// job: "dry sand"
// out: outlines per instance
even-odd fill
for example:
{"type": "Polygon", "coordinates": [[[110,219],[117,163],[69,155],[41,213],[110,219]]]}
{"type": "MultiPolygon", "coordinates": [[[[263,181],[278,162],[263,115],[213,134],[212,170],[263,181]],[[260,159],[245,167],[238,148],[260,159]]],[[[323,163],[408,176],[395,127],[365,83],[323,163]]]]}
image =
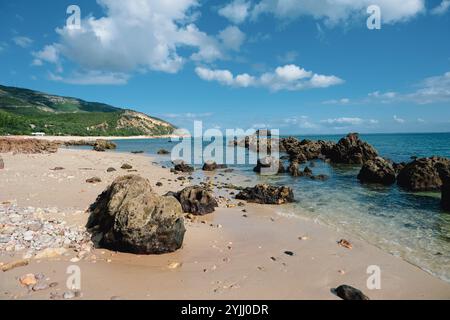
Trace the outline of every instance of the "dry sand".
{"type": "MultiPolygon", "coordinates": [[[[52,294],[60,295],[66,291],[67,267],[75,264],[81,268],[81,298],[86,299],[311,299],[338,299],[330,290],[342,284],[348,284],[360,289],[372,299],[450,299],[450,285],[410,264],[350,235],[335,231],[305,219],[277,215],[275,207],[248,204],[244,207],[227,208],[223,201],[221,206],[214,214],[186,221],[187,231],[182,249],[170,254],[143,256],[112,252],[98,248],[87,258],[75,263],[69,261],[76,255],[72,252],[54,259],[32,260],[29,265],[0,273],[0,299],[49,299],[52,294]],[[56,287],[32,293],[19,284],[18,277],[28,273],[43,273],[49,281],[59,283],[56,287]],[[365,272],[370,264],[381,267],[381,290],[370,290],[365,286],[369,275],[365,272]],[[336,242],[343,238],[347,239],[354,245],[352,250],[341,247],[336,242]],[[173,262],[180,263],[175,269],[168,268],[173,262]],[[294,256],[286,255],[285,251],[292,251],[294,256]]],[[[177,176],[154,164],[150,156],[61,149],[57,154],[45,155],[2,155],[6,168],[0,171],[0,201],[16,202],[19,207],[58,208],[54,215],[64,219],[71,225],[84,225],[87,219],[85,211],[101,191],[118,176],[129,172],[120,168],[123,163],[130,163],[139,175],[146,177],[154,184],[160,180],[165,186],[153,188],[160,194],[182,188],[181,182],[175,180],[177,176]],[[95,185],[87,184],[85,180],[94,176],[101,178],[102,182],[95,185]],[[118,170],[112,173],[105,172],[109,166],[118,170]],[[51,171],[55,167],[65,167],[60,171],[51,171]]],[[[21,259],[22,253],[7,253],[1,252],[0,262],[4,263],[21,259]]],[[[230,177],[239,184],[245,183],[243,178],[228,172],[224,177],[219,175],[209,175],[225,182],[230,177]]],[[[204,178],[200,175],[192,183],[198,183],[204,178]]],[[[232,199],[229,204],[238,202],[232,199]]]]}

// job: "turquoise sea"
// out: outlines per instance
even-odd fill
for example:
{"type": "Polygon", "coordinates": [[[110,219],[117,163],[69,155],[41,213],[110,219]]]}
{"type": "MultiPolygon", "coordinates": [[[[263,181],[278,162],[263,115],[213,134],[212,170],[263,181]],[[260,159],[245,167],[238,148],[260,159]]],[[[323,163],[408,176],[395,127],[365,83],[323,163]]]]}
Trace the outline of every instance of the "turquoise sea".
{"type": "MultiPolygon", "coordinates": [[[[258,177],[252,172],[253,166],[248,165],[234,166],[236,170],[255,179],[255,182],[264,182],[287,185],[293,187],[298,204],[281,208],[285,213],[310,218],[334,228],[347,231],[352,235],[362,239],[390,253],[400,257],[445,280],[450,282],[450,213],[443,212],[440,208],[440,193],[412,193],[404,191],[396,186],[389,187],[361,185],[356,178],[360,167],[343,165],[330,165],[318,160],[313,168],[314,174],[326,174],[330,176],[329,180],[324,182],[314,181],[304,178],[295,178],[285,175],[270,177],[258,177]]],[[[410,160],[411,156],[424,157],[435,155],[450,157],[450,133],[430,133],[425,134],[381,134],[361,135],[362,139],[373,145],[383,157],[389,158],[397,162],[410,160]]],[[[141,150],[154,156],[159,149],[164,148],[170,150],[176,144],[165,139],[153,140],[117,140],[119,153],[141,150]]],[[[329,135],[325,136],[295,136],[300,139],[317,139],[338,141],[343,135],[329,135]]],[[[169,157],[157,156],[161,164],[170,164],[169,157]]]]}

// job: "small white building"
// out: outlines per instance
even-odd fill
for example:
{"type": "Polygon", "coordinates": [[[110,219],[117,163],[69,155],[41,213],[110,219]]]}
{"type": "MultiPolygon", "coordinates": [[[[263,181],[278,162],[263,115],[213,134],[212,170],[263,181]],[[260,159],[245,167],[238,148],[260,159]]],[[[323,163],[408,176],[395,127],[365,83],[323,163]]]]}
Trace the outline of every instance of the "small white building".
{"type": "Polygon", "coordinates": [[[39,137],[40,136],[45,136],[45,133],[41,132],[33,132],[32,135],[33,136],[39,137]]]}

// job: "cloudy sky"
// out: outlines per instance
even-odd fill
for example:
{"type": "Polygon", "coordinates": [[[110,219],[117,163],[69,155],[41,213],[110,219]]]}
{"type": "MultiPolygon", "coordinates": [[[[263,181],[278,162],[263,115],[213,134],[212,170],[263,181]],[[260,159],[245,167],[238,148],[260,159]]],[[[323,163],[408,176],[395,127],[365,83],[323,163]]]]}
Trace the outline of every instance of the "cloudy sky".
{"type": "Polygon", "coordinates": [[[0,0],[0,83],[115,105],[134,109],[169,120],[178,126],[187,127],[195,120],[203,120],[205,127],[236,128],[264,127],[279,128],[282,133],[303,133],[307,134],[358,132],[417,132],[450,131],[450,0],[181,0],[102,0],[58,1],[0,0]],[[367,26],[370,5],[377,5],[381,10],[381,29],[370,30],[367,26]],[[80,28],[67,25],[67,7],[77,5],[81,10],[80,28]]]}

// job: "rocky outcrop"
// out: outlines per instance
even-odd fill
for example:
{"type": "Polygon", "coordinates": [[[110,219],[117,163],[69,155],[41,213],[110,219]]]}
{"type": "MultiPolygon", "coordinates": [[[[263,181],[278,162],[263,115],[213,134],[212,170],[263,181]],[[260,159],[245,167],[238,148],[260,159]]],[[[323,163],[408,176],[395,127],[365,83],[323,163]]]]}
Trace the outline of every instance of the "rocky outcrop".
{"type": "Polygon", "coordinates": [[[370,300],[368,297],[359,290],[355,288],[348,285],[342,285],[335,289],[335,292],[337,296],[344,300],[370,300]]]}
{"type": "Polygon", "coordinates": [[[174,170],[177,172],[190,173],[194,171],[194,167],[191,166],[187,164],[183,161],[175,161],[174,164],[174,170]]]}
{"type": "Polygon", "coordinates": [[[35,139],[9,138],[0,138],[0,153],[9,153],[11,152],[15,154],[29,154],[52,153],[56,153],[59,147],[59,144],[55,142],[45,140],[35,139]]]}
{"type": "Polygon", "coordinates": [[[136,175],[127,175],[116,179],[97,199],[91,206],[89,210],[90,216],[86,227],[92,232],[94,237],[100,237],[99,245],[112,250],[141,254],[160,254],[175,251],[181,247],[185,232],[183,213],[180,203],[172,196],[160,196],[153,192],[149,181],[136,175]]]}
{"type": "Polygon", "coordinates": [[[0,170],[3,169],[4,169],[4,162],[1,156],[0,159],[0,170]]]}
{"type": "Polygon", "coordinates": [[[391,185],[395,183],[396,177],[396,173],[394,168],[392,164],[386,160],[381,157],[374,158],[376,159],[366,161],[357,177],[362,183],[376,183],[386,185],[391,185]]]}
{"type": "Polygon", "coordinates": [[[432,157],[430,158],[425,158],[417,159],[406,165],[400,172],[397,178],[398,185],[407,190],[412,191],[439,191],[443,183],[439,171],[440,167],[450,166],[450,159],[439,157],[432,157]]]}
{"type": "Polygon", "coordinates": [[[408,164],[404,162],[398,163],[393,162],[395,163],[392,164],[396,174],[397,176],[403,168],[408,164]]]}
{"type": "Polygon", "coordinates": [[[286,153],[290,156],[291,161],[296,161],[302,163],[319,158],[331,148],[334,146],[334,142],[322,141],[323,140],[316,141],[306,140],[299,141],[298,139],[291,137],[284,139],[282,139],[281,144],[286,153]]]}
{"type": "Polygon", "coordinates": [[[251,188],[246,188],[236,195],[236,199],[243,200],[254,203],[265,204],[272,204],[279,205],[294,202],[294,197],[292,189],[288,187],[282,186],[281,187],[262,184],[251,188]]]}
{"type": "Polygon", "coordinates": [[[235,146],[243,147],[255,152],[259,152],[261,151],[267,154],[271,154],[272,148],[277,148],[279,152],[284,150],[278,138],[274,138],[270,135],[272,134],[270,130],[262,129],[256,131],[255,134],[239,139],[234,139],[231,144],[235,146]]]}
{"type": "Polygon", "coordinates": [[[101,139],[97,139],[99,140],[96,140],[93,146],[93,149],[94,151],[103,152],[107,150],[112,150],[117,148],[117,145],[114,143],[113,142],[101,139]]]}
{"type": "Polygon", "coordinates": [[[203,215],[208,214],[214,212],[216,207],[218,207],[218,204],[211,191],[205,188],[198,186],[192,186],[184,189],[179,192],[175,193],[171,192],[167,194],[175,197],[180,203],[184,213],[190,213],[196,215],[203,215]]]}
{"type": "Polygon", "coordinates": [[[280,174],[285,172],[285,168],[280,160],[276,158],[271,156],[268,156],[257,160],[257,164],[253,171],[257,173],[261,173],[269,175],[280,174]]]}
{"type": "Polygon", "coordinates": [[[450,166],[448,166],[442,165],[438,167],[439,174],[442,181],[441,192],[441,205],[442,209],[443,209],[450,212],[450,166]]]}
{"type": "Polygon", "coordinates": [[[366,161],[375,159],[378,155],[378,152],[369,144],[360,140],[358,134],[352,133],[340,140],[337,144],[324,153],[325,156],[330,159],[333,163],[352,164],[364,164],[366,161]]]}
{"type": "Polygon", "coordinates": [[[216,162],[212,161],[208,161],[204,163],[202,170],[205,171],[214,171],[220,169],[226,169],[227,167],[227,165],[223,164],[217,164],[216,162]]]}

